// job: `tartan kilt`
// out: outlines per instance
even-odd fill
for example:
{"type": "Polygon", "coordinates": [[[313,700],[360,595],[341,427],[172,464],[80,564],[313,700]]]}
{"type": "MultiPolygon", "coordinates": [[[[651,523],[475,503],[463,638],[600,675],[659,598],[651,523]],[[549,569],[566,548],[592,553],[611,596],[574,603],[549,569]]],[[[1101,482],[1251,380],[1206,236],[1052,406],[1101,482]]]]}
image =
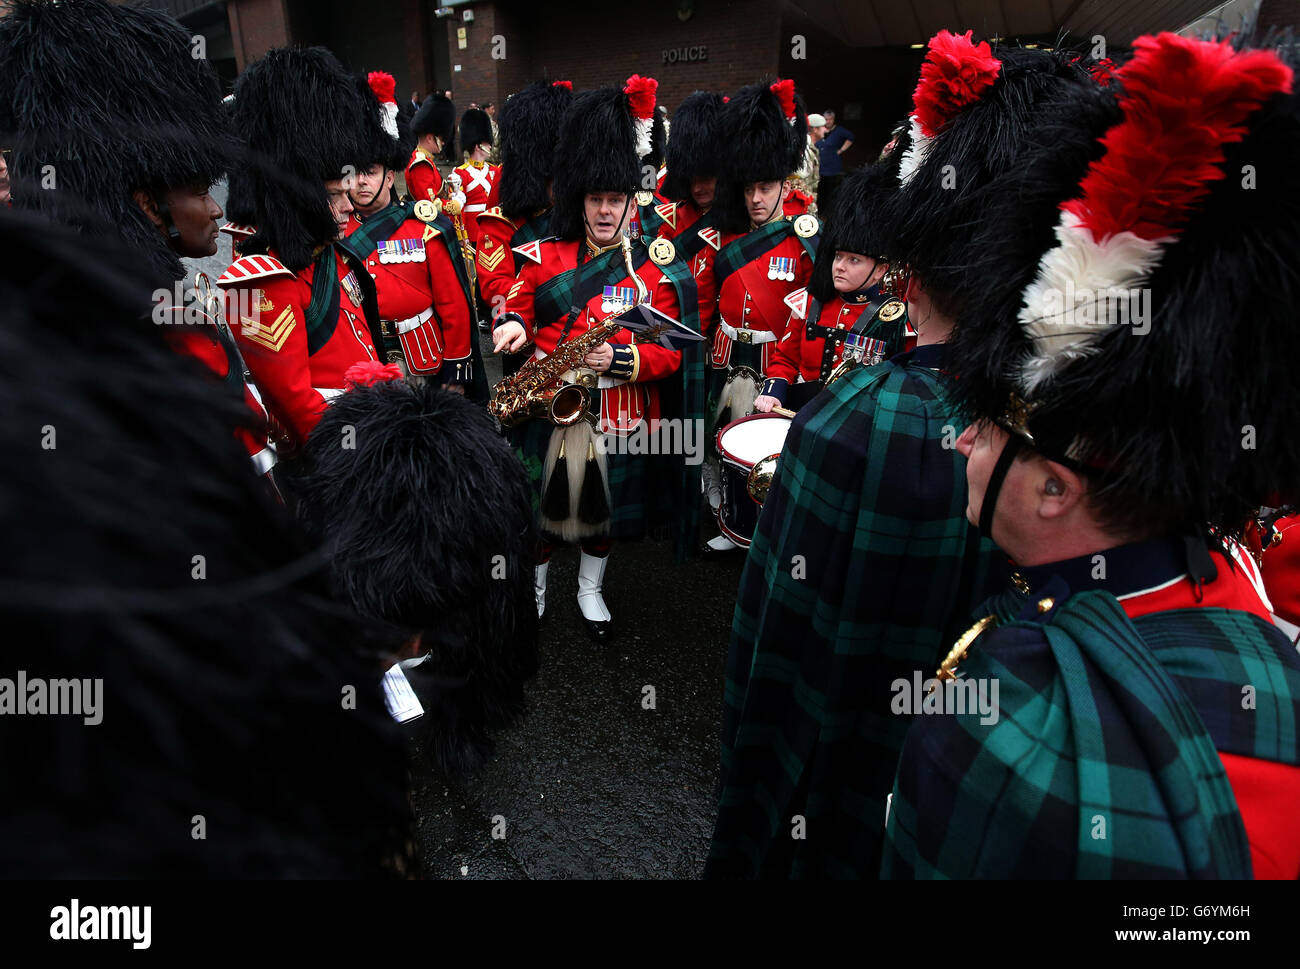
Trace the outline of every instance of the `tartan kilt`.
{"type": "MultiPolygon", "coordinates": [[[[660,502],[648,499],[649,494],[663,495],[662,487],[652,488],[651,482],[659,476],[662,463],[655,455],[631,455],[610,448],[605,455],[611,514],[608,533],[612,539],[623,541],[644,538],[651,521],[663,512],[660,502]]],[[[535,514],[539,512],[543,493],[547,483],[543,479],[545,460],[552,433],[558,429],[547,419],[533,419],[511,429],[508,436],[529,474],[533,487],[533,505],[535,514]]],[[[585,460],[585,456],[567,456],[565,460],[585,460]]]]}

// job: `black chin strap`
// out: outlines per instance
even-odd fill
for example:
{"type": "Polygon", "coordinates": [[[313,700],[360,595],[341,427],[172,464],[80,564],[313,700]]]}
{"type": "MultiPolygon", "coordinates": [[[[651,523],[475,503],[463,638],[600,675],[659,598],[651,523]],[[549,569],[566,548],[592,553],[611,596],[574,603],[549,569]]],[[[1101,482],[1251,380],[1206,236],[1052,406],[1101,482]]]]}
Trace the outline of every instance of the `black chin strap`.
{"type": "Polygon", "coordinates": [[[174,242],[180,239],[180,234],[179,230],[175,225],[170,213],[169,207],[164,197],[154,195],[155,201],[166,232],[170,240],[174,242]]]}
{"type": "MultiPolygon", "coordinates": [[[[634,199],[634,194],[628,194],[626,198],[622,217],[620,220],[620,234],[626,231],[625,222],[629,213],[629,209],[634,199]]],[[[583,222],[587,232],[587,241],[591,242],[592,236],[592,230],[587,218],[584,205],[583,218],[583,222]]]]}
{"type": "Polygon", "coordinates": [[[1022,440],[1013,434],[1008,437],[990,478],[983,498],[978,529],[981,535],[993,539],[991,531],[998,497],[1010,467],[1022,446],[1022,440]]]}

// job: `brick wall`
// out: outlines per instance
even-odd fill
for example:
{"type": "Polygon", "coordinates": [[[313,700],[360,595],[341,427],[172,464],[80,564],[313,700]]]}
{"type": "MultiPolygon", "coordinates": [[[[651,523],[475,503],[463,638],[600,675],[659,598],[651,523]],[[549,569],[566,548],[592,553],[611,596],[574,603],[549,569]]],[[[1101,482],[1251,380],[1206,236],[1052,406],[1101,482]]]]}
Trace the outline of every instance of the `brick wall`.
{"type": "Polygon", "coordinates": [[[671,110],[688,94],[697,89],[732,90],[778,69],[781,28],[780,0],[701,0],[689,21],[679,22],[674,4],[633,7],[614,3],[579,0],[556,7],[499,0],[473,4],[475,23],[465,26],[457,16],[447,21],[448,43],[452,64],[462,64],[462,71],[451,74],[453,94],[458,106],[490,100],[500,105],[508,94],[536,78],[571,79],[576,90],[623,82],[632,73],[653,76],[660,82],[659,101],[671,110]],[[665,63],[663,51],[705,46],[706,60],[665,63]],[[492,60],[492,36],[498,34],[506,39],[506,59],[492,60]],[[457,49],[456,27],[468,26],[468,50],[457,49]]]}
{"type": "Polygon", "coordinates": [[[257,60],[269,50],[290,43],[290,18],[286,0],[229,0],[227,8],[237,67],[241,72],[247,64],[257,60]]]}

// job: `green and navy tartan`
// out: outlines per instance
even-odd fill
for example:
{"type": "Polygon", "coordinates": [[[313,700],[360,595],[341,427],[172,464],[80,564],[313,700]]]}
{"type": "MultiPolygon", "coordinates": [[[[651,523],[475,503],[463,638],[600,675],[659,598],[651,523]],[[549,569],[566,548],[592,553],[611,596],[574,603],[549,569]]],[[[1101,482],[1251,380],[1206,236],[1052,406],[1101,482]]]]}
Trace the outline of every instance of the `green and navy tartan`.
{"type": "Polygon", "coordinates": [[[976,538],[966,519],[965,462],[952,444],[964,426],[948,402],[942,345],[930,345],[848,374],[803,408],[792,426],[743,571],[726,667],[722,741],[722,794],[706,877],[876,877],[879,867],[885,808],[909,719],[891,713],[891,683],[920,666],[935,669],[948,649],[945,628],[987,595],[997,554],[991,543],[976,538]],[[967,542],[972,547],[970,591],[959,601],[967,542]],[[795,815],[804,817],[805,839],[791,838],[795,815]]]}
{"type": "MultiPolygon", "coordinates": [[[[1252,871],[1246,834],[1218,751],[1292,764],[1299,763],[1300,659],[1286,637],[1269,622],[1245,612],[1217,608],[1179,609],[1130,619],[1112,594],[1094,589],[1073,596],[1059,578],[1038,591],[1019,616],[977,639],[960,669],[970,678],[998,678],[999,720],[984,726],[972,715],[930,715],[917,717],[903,750],[889,818],[882,878],[1250,878],[1252,871]],[[1056,606],[1039,617],[1034,602],[1054,595],[1056,606]],[[1254,710],[1242,703],[1245,685],[1255,687],[1254,710]]],[[[1006,616],[1005,597],[991,611],[1006,616]]]]}

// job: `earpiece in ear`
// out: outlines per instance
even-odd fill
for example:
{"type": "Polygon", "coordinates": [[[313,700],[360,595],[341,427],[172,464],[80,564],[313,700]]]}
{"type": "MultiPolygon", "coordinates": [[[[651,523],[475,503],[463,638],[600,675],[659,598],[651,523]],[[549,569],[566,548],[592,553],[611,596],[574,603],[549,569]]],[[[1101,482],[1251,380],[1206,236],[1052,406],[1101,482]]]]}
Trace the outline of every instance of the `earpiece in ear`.
{"type": "Polygon", "coordinates": [[[1050,496],[1062,496],[1064,488],[1061,482],[1054,478],[1050,478],[1045,485],[1046,494],[1050,496]]]}

